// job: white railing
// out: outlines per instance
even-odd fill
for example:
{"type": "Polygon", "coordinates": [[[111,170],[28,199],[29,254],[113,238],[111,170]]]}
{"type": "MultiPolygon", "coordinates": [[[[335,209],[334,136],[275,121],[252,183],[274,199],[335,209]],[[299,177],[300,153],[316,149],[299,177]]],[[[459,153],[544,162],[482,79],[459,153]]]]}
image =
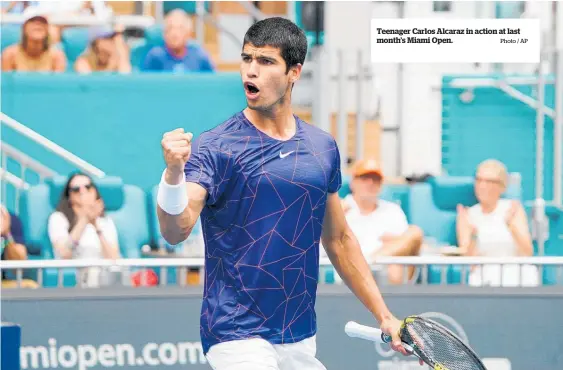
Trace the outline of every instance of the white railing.
{"type": "MultiPolygon", "coordinates": [[[[2,142],[0,149],[2,153],[2,158],[6,160],[10,158],[14,159],[18,161],[21,167],[21,179],[25,179],[25,170],[30,169],[37,173],[40,179],[51,177],[56,175],[56,172],[39,162],[35,160],[19,150],[8,144],[4,142],[2,142]]],[[[5,166],[2,167],[5,169],[5,166]]]]}
{"type": "MultiPolygon", "coordinates": [[[[49,268],[73,268],[98,267],[204,267],[205,258],[125,258],[121,259],[75,259],[61,260],[57,259],[43,260],[2,260],[0,263],[0,269],[26,269],[49,268]]],[[[563,257],[473,257],[421,256],[419,257],[383,257],[378,259],[377,265],[395,265],[393,264],[418,266],[427,265],[532,265],[555,266],[563,266],[563,257]]],[[[332,265],[328,258],[320,258],[320,267],[328,267],[332,265]]]]}
{"type": "MultiPolygon", "coordinates": [[[[25,270],[38,270],[38,285],[43,286],[42,270],[52,268],[58,270],[58,285],[63,286],[63,269],[75,268],[79,269],[92,267],[105,268],[109,271],[129,271],[129,268],[161,268],[160,275],[160,285],[166,285],[167,268],[179,268],[177,272],[180,276],[179,285],[186,285],[186,269],[195,269],[200,272],[199,281],[202,282],[203,277],[201,273],[205,260],[201,258],[140,258],[136,259],[122,259],[112,260],[108,259],[86,260],[48,260],[0,261],[0,270],[16,271],[16,279],[19,287],[25,270]]],[[[453,265],[462,267],[462,272],[474,266],[484,266],[493,265],[502,266],[515,265],[521,268],[525,266],[535,266],[539,268],[539,285],[541,285],[542,271],[545,267],[559,267],[557,281],[563,281],[561,277],[563,270],[563,257],[509,257],[503,258],[481,257],[457,257],[421,256],[419,257],[388,257],[379,259],[372,267],[393,265],[414,266],[419,268],[419,273],[422,278],[422,284],[426,284],[426,269],[422,268],[432,265],[440,266],[442,269],[441,284],[446,284],[447,267],[453,265]]],[[[333,267],[328,258],[320,258],[320,269],[333,267]]],[[[325,283],[325,276],[320,276],[320,283],[325,283]]],[[[465,284],[463,276],[461,284],[465,284]]],[[[403,281],[409,281],[406,277],[403,281]]]]}
{"type": "MultiPolygon", "coordinates": [[[[17,189],[21,189],[28,190],[30,186],[29,184],[20,178],[6,171],[2,168],[0,168],[0,179],[4,182],[12,184],[17,189]]],[[[4,186],[2,192],[5,193],[5,188],[4,186]]]]}
{"type": "Polygon", "coordinates": [[[21,196],[21,192],[29,189],[30,185],[26,180],[30,172],[37,174],[40,182],[49,177],[56,175],[54,171],[36,161],[22,152],[1,141],[0,148],[1,158],[0,179],[1,185],[0,192],[2,204],[6,205],[7,195],[7,187],[9,183],[15,188],[15,202],[14,206],[16,214],[19,214],[19,201],[21,196]],[[8,171],[8,161],[11,159],[19,164],[19,177],[8,171]]]}
{"type": "Polygon", "coordinates": [[[14,119],[5,114],[0,111],[0,120],[9,127],[21,134],[32,140],[43,147],[56,154],[78,168],[92,176],[99,177],[104,177],[105,173],[101,170],[53,142],[14,119]]]}

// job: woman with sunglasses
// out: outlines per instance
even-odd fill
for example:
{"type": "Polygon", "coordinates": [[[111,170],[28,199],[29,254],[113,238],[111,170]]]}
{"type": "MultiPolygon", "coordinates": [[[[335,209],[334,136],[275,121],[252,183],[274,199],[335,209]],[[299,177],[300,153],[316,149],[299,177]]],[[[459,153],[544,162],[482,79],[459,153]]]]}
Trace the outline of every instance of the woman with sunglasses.
{"type": "MultiPolygon", "coordinates": [[[[117,231],[113,220],[105,215],[104,203],[96,186],[90,177],[82,173],[77,173],[70,176],[66,184],[55,212],[49,217],[48,228],[49,237],[57,258],[72,259],[116,259],[120,257],[117,231]]],[[[97,268],[90,268],[80,271],[80,285],[91,287],[98,286],[101,270],[97,268]]]]}
{"type": "MultiPolygon", "coordinates": [[[[458,204],[457,217],[457,232],[458,242],[463,254],[471,256],[496,257],[533,256],[533,247],[526,214],[522,205],[518,200],[503,199],[502,194],[506,191],[508,183],[508,172],[504,164],[499,161],[490,159],[481,163],[477,169],[475,184],[475,193],[478,203],[468,209],[458,204]]],[[[519,266],[513,265],[509,266],[485,265],[482,270],[478,267],[473,268],[469,277],[469,285],[514,286],[522,285],[529,286],[535,286],[538,282],[537,270],[532,266],[525,266],[520,270],[519,266]]]]}

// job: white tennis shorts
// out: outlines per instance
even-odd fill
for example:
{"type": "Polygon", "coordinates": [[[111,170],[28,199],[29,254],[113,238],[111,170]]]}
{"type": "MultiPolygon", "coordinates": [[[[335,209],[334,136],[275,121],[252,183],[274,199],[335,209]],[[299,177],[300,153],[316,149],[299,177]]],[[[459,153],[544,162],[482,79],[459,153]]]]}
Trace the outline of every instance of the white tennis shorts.
{"type": "Polygon", "coordinates": [[[272,344],[263,339],[255,338],[240,340],[229,341],[213,345],[209,350],[206,356],[209,364],[215,370],[327,370],[316,357],[316,335],[295,343],[285,344],[272,344]]]}

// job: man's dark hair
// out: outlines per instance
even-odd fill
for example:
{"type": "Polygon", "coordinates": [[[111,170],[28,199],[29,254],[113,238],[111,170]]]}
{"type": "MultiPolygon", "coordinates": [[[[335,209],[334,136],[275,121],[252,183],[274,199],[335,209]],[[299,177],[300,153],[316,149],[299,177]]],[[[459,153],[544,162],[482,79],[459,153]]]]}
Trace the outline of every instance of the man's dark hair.
{"type": "Polygon", "coordinates": [[[286,74],[290,68],[298,64],[304,64],[307,53],[308,43],[304,32],[295,24],[289,20],[281,17],[271,17],[257,22],[250,27],[245,35],[243,45],[250,44],[257,47],[261,47],[268,46],[280,49],[280,53],[286,64],[286,74]]]}

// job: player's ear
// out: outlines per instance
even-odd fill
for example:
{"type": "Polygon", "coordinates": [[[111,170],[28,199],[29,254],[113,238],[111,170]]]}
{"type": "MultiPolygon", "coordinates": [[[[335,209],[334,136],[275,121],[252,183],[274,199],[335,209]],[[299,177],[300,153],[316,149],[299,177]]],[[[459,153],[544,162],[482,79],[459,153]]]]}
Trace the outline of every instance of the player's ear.
{"type": "Polygon", "coordinates": [[[289,71],[290,83],[295,83],[300,77],[302,69],[302,64],[297,64],[293,66],[292,66],[289,71]]]}

